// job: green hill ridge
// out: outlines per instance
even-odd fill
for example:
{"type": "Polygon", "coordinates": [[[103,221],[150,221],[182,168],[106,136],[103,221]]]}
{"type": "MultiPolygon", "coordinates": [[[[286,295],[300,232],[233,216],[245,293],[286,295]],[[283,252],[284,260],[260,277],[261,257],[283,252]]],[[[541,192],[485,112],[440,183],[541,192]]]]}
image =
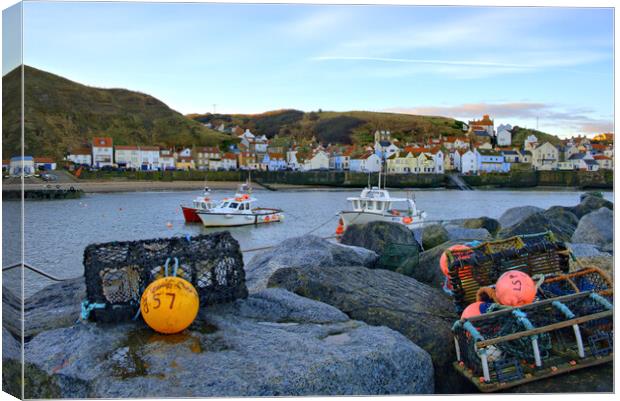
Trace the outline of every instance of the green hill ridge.
{"type": "MultiPolygon", "coordinates": [[[[89,143],[93,136],[111,136],[117,145],[155,145],[164,146],[217,145],[231,137],[209,129],[201,124],[171,109],[161,101],[149,95],[124,89],[102,89],[87,86],[29,66],[24,66],[25,112],[25,154],[40,156],[45,155],[60,159],[66,150],[89,143]]],[[[3,159],[20,153],[20,99],[21,69],[18,67],[3,77],[3,159]]]]}

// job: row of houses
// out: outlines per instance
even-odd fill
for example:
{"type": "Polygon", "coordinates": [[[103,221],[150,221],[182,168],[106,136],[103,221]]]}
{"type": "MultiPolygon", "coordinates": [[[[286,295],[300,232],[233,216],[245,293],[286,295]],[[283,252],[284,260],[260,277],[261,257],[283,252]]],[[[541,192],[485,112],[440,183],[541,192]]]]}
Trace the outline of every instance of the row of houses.
{"type": "Polygon", "coordinates": [[[2,171],[12,176],[18,176],[22,175],[29,176],[42,171],[49,171],[56,170],[57,164],[52,158],[48,157],[18,156],[16,156],[6,160],[2,160],[2,171]]]}

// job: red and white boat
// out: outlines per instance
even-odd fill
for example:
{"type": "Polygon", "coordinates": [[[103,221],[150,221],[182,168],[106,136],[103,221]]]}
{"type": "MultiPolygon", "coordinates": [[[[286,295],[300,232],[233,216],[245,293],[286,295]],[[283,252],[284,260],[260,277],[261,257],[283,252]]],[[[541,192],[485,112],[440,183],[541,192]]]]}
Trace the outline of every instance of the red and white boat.
{"type": "Polygon", "coordinates": [[[217,206],[217,202],[210,197],[210,189],[206,186],[202,195],[195,198],[192,202],[192,206],[187,206],[181,205],[182,210],[184,217],[186,223],[201,223],[201,220],[197,213],[200,211],[206,211],[211,209],[217,206]]]}
{"type": "Polygon", "coordinates": [[[248,194],[236,194],[235,198],[225,198],[217,207],[204,211],[198,211],[197,213],[202,222],[205,227],[227,227],[234,226],[253,225],[280,222],[284,219],[283,211],[279,209],[267,208],[255,208],[251,205],[257,200],[248,194]]]}

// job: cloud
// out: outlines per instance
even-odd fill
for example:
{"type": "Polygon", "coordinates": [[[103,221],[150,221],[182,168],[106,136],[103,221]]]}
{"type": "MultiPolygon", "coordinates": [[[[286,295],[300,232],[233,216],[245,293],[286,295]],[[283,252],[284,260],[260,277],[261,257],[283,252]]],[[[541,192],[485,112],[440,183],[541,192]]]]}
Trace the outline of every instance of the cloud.
{"type": "MultiPolygon", "coordinates": [[[[439,116],[446,116],[466,120],[480,117],[484,114],[488,114],[495,118],[528,122],[532,122],[538,119],[544,121],[544,127],[555,127],[556,131],[567,132],[596,133],[614,131],[613,119],[600,118],[592,115],[593,110],[585,108],[564,108],[550,104],[534,102],[507,102],[505,103],[467,103],[451,106],[436,106],[400,107],[390,108],[385,111],[407,114],[439,116]]],[[[518,125],[517,121],[512,125],[518,125]]]]}

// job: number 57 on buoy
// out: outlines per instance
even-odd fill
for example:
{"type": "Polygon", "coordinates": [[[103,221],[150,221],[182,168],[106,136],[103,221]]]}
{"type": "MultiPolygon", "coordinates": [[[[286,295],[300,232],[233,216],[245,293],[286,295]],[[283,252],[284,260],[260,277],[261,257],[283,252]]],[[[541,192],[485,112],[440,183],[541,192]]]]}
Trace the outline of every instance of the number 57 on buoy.
{"type": "Polygon", "coordinates": [[[156,280],[149,285],[144,292],[141,298],[140,308],[144,321],[154,330],[160,333],[167,334],[172,334],[180,332],[189,326],[194,320],[198,312],[199,306],[199,297],[194,287],[187,281],[178,277],[165,277],[156,280]]]}

